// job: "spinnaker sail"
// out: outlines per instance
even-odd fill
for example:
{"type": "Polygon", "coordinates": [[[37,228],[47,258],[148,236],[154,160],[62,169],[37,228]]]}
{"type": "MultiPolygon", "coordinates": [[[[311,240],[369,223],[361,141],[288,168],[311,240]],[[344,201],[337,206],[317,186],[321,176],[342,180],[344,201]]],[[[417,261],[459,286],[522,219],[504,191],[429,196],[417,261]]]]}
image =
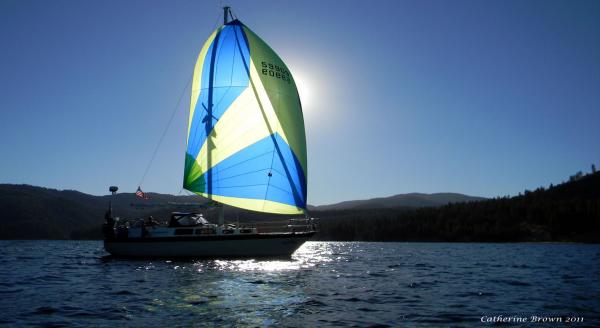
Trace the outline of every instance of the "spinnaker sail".
{"type": "Polygon", "coordinates": [[[184,188],[205,197],[224,204],[255,211],[284,214],[300,214],[306,211],[307,183],[307,157],[305,131],[301,103],[293,76],[281,58],[258,36],[237,19],[215,29],[202,48],[195,66],[192,85],[184,176],[184,188]]]}

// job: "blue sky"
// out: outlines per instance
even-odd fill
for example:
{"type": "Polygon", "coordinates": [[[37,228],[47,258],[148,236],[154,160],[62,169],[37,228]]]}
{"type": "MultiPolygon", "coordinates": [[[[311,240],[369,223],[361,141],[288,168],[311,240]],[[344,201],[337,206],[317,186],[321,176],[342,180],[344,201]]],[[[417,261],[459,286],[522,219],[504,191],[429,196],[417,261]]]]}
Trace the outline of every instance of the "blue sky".
{"type": "MultiPolygon", "coordinates": [[[[0,1],[0,183],[24,183],[60,189],[74,189],[93,194],[106,194],[108,185],[118,184],[123,191],[134,191],[181,94],[188,81],[198,53],[204,41],[222,19],[221,4],[231,5],[235,14],[279,53],[299,81],[305,112],[309,163],[308,201],[313,205],[411,192],[458,192],[481,196],[513,195],[524,190],[563,181],[578,170],[589,171],[591,163],[600,164],[600,1],[116,1],[0,1]]],[[[143,190],[177,194],[181,191],[189,98],[188,89],[142,186],[143,190]]]]}

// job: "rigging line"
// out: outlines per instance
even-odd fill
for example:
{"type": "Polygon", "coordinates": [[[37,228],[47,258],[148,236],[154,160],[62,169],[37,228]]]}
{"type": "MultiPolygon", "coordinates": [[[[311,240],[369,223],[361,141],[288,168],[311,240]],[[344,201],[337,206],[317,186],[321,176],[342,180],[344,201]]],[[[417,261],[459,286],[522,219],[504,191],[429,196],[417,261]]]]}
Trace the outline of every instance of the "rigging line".
{"type": "Polygon", "coordinates": [[[250,161],[254,160],[272,152],[274,151],[267,151],[253,157],[239,162],[223,168],[219,170],[221,171],[219,172],[223,172],[230,169],[235,167],[246,163],[250,161]]]}
{"type": "MultiPolygon", "coordinates": [[[[263,184],[254,184],[242,185],[224,186],[219,186],[220,189],[234,188],[249,187],[261,186],[265,186],[267,184],[261,183],[263,184]]],[[[217,196],[219,196],[218,194],[217,196]]]]}
{"type": "Polygon", "coordinates": [[[234,15],[233,11],[230,7],[229,12],[230,16],[232,19],[233,20],[238,20],[237,15],[234,15]]]}
{"type": "Polygon", "coordinates": [[[259,172],[264,171],[269,169],[267,168],[263,168],[265,169],[261,169],[245,172],[234,175],[232,175],[227,177],[221,178],[214,180],[217,181],[222,182],[222,181],[238,177],[242,176],[259,172]]]}
{"type": "MultiPolygon", "coordinates": [[[[269,185],[272,187],[288,194],[292,196],[293,198],[293,193],[288,190],[285,189],[277,186],[273,184],[274,185],[269,185]]],[[[297,205],[293,204],[294,206],[298,207],[297,205]]],[[[292,205],[291,203],[290,205],[292,205]]]]}
{"type": "Polygon", "coordinates": [[[158,151],[174,118],[180,106],[181,101],[186,92],[187,89],[191,82],[193,78],[193,71],[183,89],[181,94],[173,110],[170,118],[167,124],[164,129],[162,134],[154,150],[150,160],[138,185],[141,186],[145,179],[155,158],[158,151]]]}

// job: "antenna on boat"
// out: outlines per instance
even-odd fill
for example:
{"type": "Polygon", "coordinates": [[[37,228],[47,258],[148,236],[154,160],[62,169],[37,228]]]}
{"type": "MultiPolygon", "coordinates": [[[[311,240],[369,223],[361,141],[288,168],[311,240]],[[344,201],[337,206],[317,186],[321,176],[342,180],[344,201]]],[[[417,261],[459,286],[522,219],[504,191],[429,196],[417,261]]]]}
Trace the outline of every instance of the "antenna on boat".
{"type": "Polygon", "coordinates": [[[109,189],[112,195],[111,199],[109,202],[109,207],[105,215],[105,221],[103,225],[103,233],[106,241],[107,240],[115,238],[115,221],[112,208],[112,201],[115,197],[118,187],[116,186],[110,186],[109,189]]]}
{"type": "Polygon", "coordinates": [[[228,18],[230,14],[230,6],[225,6],[223,7],[224,13],[224,24],[225,26],[228,22],[228,18]]]}
{"type": "Polygon", "coordinates": [[[110,201],[109,202],[109,207],[108,214],[106,214],[112,218],[113,214],[112,207],[112,201],[115,197],[118,190],[118,187],[116,186],[110,186],[109,188],[109,192],[110,190],[112,196],[110,201]]]}

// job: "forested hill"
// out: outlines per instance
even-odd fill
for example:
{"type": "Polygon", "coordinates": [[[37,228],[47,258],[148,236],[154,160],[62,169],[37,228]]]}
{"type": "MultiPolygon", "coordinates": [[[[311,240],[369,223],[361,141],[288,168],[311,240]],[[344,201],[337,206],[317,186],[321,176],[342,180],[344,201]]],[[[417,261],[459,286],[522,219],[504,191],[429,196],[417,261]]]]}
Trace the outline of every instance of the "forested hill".
{"type": "MultiPolygon", "coordinates": [[[[321,229],[316,238],[322,240],[415,241],[569,241],[600,242],[600,173],[584,175],[580,173],[571,177],[570,182],[526,192],[517,196],[465,202],[452,202],[444,206],[415,208],[408,206],[387,206],[402,197],[395,196],[378,199],[374,202],[355,201],[332,205],[333,210],[318,210],[325,207],[317,207],[310,215],[319,218],[321,229]],[[383,200],[389,202],[380,208],[363,208],[371,206],[383,200]]],[[[62,191],[26,185],[0,184],[0,239],[56,239],[101,238],[100,228],[111,196],[94,196],[70,190],[62,191]]],[[[201,205],[203,201],[198,196],[178,196],[150,193],[149,200],[141,201],[131,193],[122,193],[113,198],[115,213],[122,217],[143,217],[151,214],[165,219],[171,211],[183,209],[170,203],[201,205]],[[146,205],[147,207],[129,206],[133,203],[146,205]],[[152,204],[164,204],[154,208],[152,204]]],[[[243,222],[254,222],[279,220],[286,224],[287,218],[227,208],[228,220],[243,222]]],[[[456,198],[458,194],[437,194],[444,195],[440,199],[446,203],[453,200],[442,199],[449,195],[456,198]]],[[[208,212],[207,219],[214,219],[215,213],[208,212]]]]}
{"type": "Polygon", "coordinates": [[[422,208],[410,210],[393,209],[324,211],[313,214],[321,216],[321,232],[319,236],[321,240],[417,241],[563,241],[600,242],[600,171],[586,175],[579,173],[571,177],[569,182],[525,192],[514,197],[506,197],[466,203],[451,204],[434,208],[422,208]]]}
{"type": "MultiPolygon", "coordinates": [[[[70,239],[82,233],[97,229],[97,233],[88,236],[100,238],[100,227],[111,196],[95,196],[71,190],[58,190],[26,185],[0,184],[0,239],[70,239]]],[[[141,217],[153,208],[139,210],[129,205],[141,202],[133,193],[121,193],[114,198],[114,207],[118,215],[129,217],[141,217]]],[[[198,202],[198,197],[190,196],[177,196],[149,193],[150,198],[145,204],[176,202],[198,202]]]]}
{"type": "MultiPolygon", "coordinates": [[[[0,239],[58,239],[101,238],[101,225],[110,200],[111,196],[94,196],[71,190],[58,190],[26,185],[0,184],[0,239]]],[[[194,204],[203,205],[207,201],[197,196],[180,196],[152,193],[147,193],[149,200],[141,200],[132,193],[119,193],[113,199],[113,207],[116,215],[131,218],[153,215],[158,218],[166,219],[172,211],[198,211],[198,206],[179,206],[174,204],[190,205],[194,204]]],[[[447,203],[451,201],[469,201],[477,198],[459,194],[444,193],[446,194],[408,194],[362,201],[353,201],[332,205],[326,205],[322,208],[342,208],[399,207],[433,206],[447,203]]],[[[262,214],[226,207],[227,219],[242,222],[255,222],[274,221],[286,226],[288,217],[262,214]]],[[[209,211],[207,218],[212,220],[215,213],[209,211]]]]}

